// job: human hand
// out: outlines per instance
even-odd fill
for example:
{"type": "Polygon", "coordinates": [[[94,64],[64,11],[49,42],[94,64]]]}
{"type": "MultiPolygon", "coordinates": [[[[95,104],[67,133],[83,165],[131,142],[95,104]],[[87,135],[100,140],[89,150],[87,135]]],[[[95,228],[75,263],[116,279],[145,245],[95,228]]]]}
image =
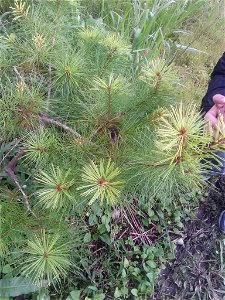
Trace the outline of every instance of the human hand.
{"type": "Polygon", "coordinates": [[[209,121],[215,125],[217,124],[217,121],[218,113],[222,111],[220,110],[224,111],[225,103],[225,96],[224,96],[221,94],[215,94],[212,99],[215,104],[211,108],[204,116],[205,120],[209,121]]]}
{"type": "Polygon", "coordinates": [[[205,114],[204,118],[206,121],[211,123],[212,124],[214,128],[216,128],[218,121],[218,109],[216,105],[212,105],[214,106],[205,114]]]}
{"type": "Polygon", "coordinates": [[[220,109],[224,108],[225,104],[225,96],[224,96],[221,94],[217,94],[213,96],[213,101],[217,107],[219,109],[220,109]]]}
{"type": "Polygon", "coordinates": [[[206,114],[204,118],[205,118],[205,120],[210,122],[213,126],[214,127],[216,128],[219,120],[219,114],[221,114],[223,118],[224,121],[225,119],[225,96],[224,96],[221,94],[217,94],[213,96],[213,101],[215,104],[206,114]]]}

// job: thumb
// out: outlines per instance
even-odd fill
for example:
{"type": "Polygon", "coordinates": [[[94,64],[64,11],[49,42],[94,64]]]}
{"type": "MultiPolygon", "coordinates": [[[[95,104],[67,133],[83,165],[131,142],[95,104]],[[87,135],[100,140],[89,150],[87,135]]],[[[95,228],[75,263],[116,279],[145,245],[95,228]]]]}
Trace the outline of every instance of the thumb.
{"type": "Polygon", "coordinates": [[[225,102],[225,96],[224,96],[221,94],[217,94],[213,96],[213,102],[218,105],[219,103],[220,105],[223,104],[224,106],[225,102]]]}

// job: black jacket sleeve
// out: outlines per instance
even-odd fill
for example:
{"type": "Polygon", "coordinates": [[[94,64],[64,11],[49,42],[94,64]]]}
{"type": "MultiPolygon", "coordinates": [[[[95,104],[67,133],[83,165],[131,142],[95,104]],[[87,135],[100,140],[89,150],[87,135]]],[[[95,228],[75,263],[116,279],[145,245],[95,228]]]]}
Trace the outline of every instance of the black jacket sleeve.
{"type": "Polygon", "coordinates": [[[211,78],[209,83],[207,92],[205,96],[203,98],[201,106],[201,110],[206,113],[214,104],[212,97],[217,94],[221,94],[225,96],[225,51],[222,56],[217,63],[211,75],[211,78]]]}

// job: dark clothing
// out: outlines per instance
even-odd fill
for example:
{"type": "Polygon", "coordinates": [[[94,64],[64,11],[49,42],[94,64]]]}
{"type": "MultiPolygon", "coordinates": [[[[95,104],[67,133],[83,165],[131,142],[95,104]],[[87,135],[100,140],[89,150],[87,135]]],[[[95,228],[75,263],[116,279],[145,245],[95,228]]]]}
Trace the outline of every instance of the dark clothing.
{"type": "Polygon", "coordinates": [[[207,92],[205,96],[203,98],[201,106],[201,111],[205,113],[209,111],[212,107],[214,104],[212,97],[217,94],[223,94],[221,95],[225,96],[225,51],[222,56],[217,63],[211,75],[211,78],[209,83],[207,92]]]}
{"type": "MultiPolygon", "coordinates": [[[[204,113],[208,112],[214,105],[213,98],[214,95],[219,94],[225,96],[225,51],[222,56],[217,63],[213,70],[210,81],[209,80],[208,89],[206,95],[203,97],[201,107],[201,111],[204,113]]],[[[204,175],[206,179],[210,178],[211,176],[220,175],[225,175],[225,151],[218,151],[214,153],[218,156],[217,157],[218,161],[217,161],[213,159],[209,159],[214,165],[211,169],[206,172],[208,173],[204,175]]]]}

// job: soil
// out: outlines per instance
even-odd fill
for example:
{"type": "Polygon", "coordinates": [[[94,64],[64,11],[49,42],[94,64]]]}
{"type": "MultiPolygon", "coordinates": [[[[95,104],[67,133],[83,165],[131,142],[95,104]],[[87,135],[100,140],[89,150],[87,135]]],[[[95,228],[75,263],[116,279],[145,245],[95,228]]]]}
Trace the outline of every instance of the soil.
{"type": "Polygon", "coordinates": [[[195,219],[187,222],[184,229],[181,245],[177,246],[175,251],[176,257],[173,261],[169,262],[166,267],[161,273],[159,277],[155,293],[151,300],[170,300],[174,299],[181,300],[209,300],[225,300],[225,285],[223,278],[225,278],[225,269],[223,266],[223,255],[225,258],[225,247],[223,241],[223,236],[220,232],[218,226],[218,218],[222,210],[225,210],[225,176],[221,176],[218,181],[216,190],[213,186],[207,191],[207,195],[204,200],[200,205],[195,219]]]}

